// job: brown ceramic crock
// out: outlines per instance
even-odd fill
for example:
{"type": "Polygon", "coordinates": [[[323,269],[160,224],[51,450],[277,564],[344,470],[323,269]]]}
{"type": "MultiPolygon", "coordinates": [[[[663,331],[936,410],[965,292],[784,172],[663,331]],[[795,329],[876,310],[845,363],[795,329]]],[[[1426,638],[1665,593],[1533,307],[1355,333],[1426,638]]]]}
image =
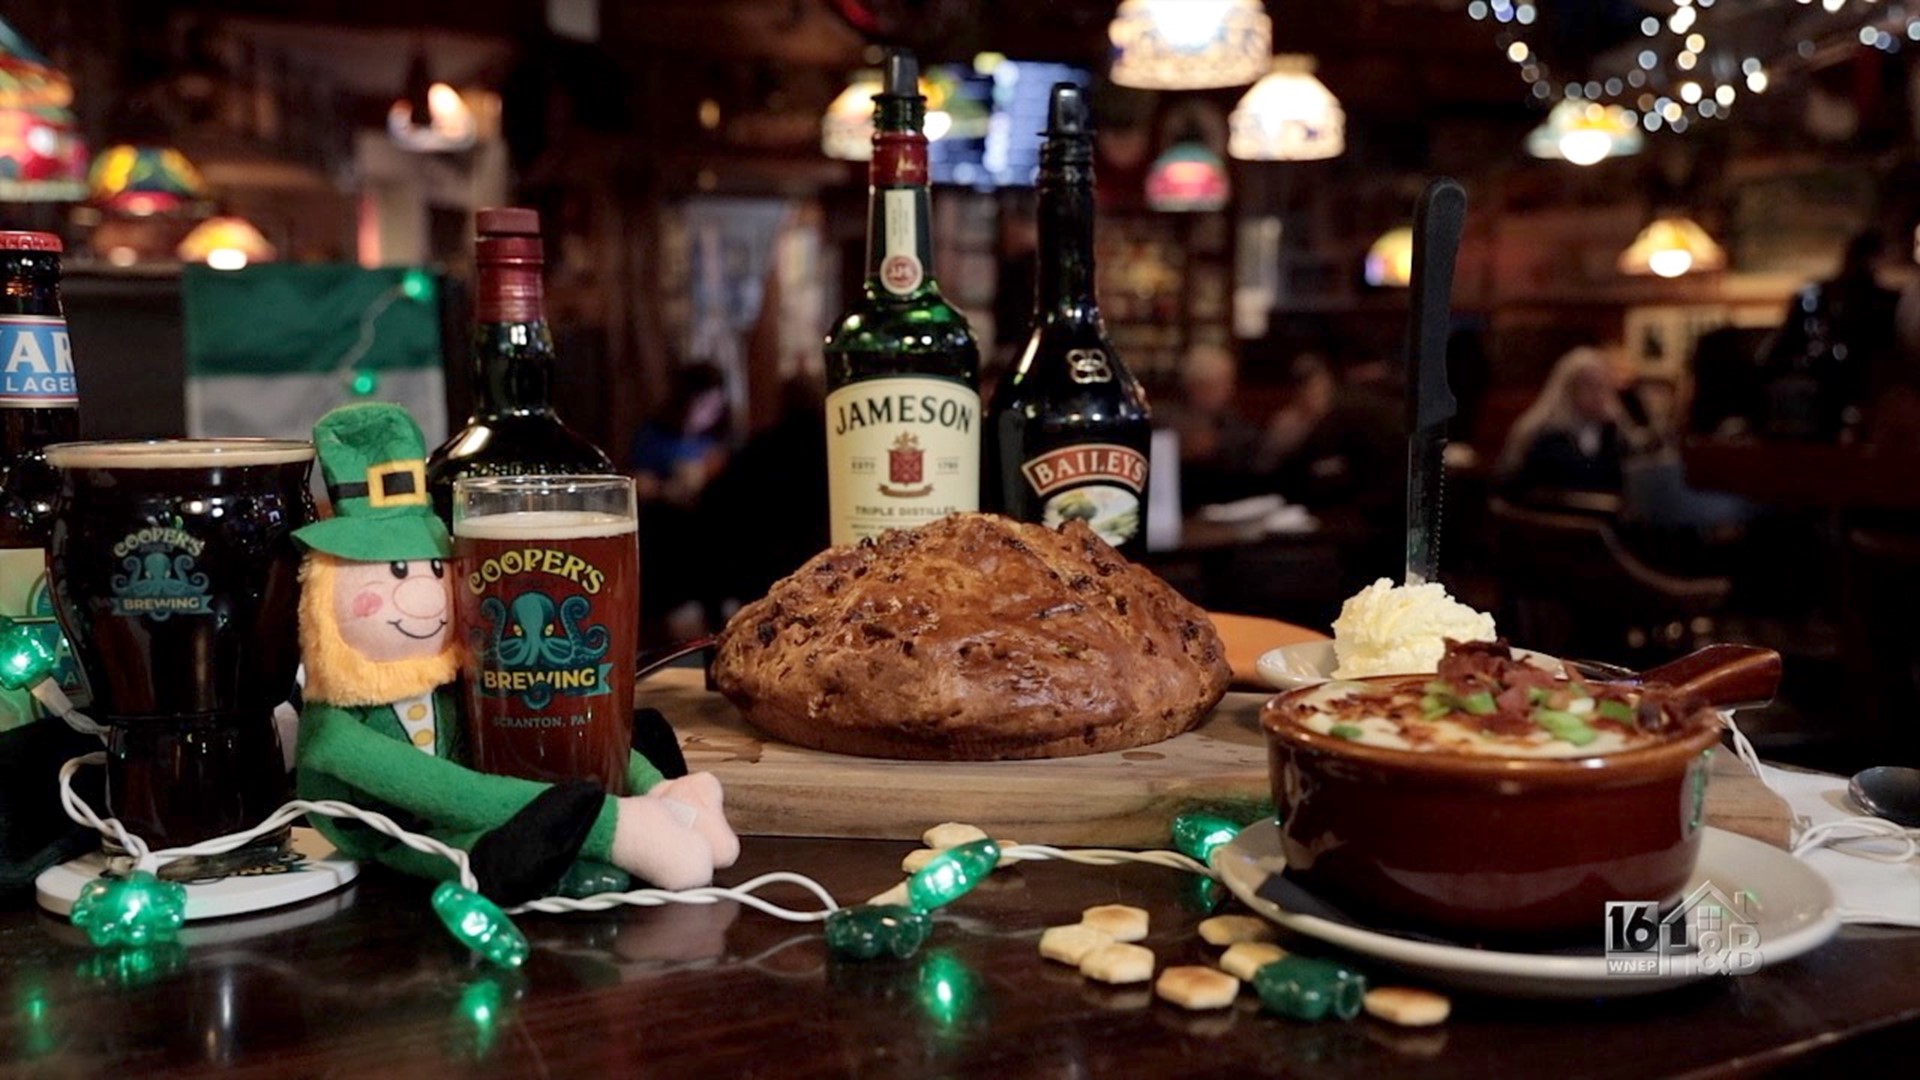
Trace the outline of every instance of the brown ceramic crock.
{"type": "MultiPolygon", "coordinates": [[[[1605,755],[1555,759],[1463,755],[1375,747],[1315,732],[1289,720],[1290,707],[1310,687],[1275,697],[1263,713],[1284,857],[1300,883],[1358,915],[1461,938],[1491,940],[1589,934],[1599,942],[1608,900],[1672,900],[1691,876],[1698,853],[1707,781],[1706,752],[1718,742],[1721,724],[1710,710],[1658,744],[1605,755]]],[[[1780,670],[1777,653],[1719,646],[1719,655],[1688,657],[1670,667],[1710,705],[1731,705],[1770,696],[1780,670]]]]}

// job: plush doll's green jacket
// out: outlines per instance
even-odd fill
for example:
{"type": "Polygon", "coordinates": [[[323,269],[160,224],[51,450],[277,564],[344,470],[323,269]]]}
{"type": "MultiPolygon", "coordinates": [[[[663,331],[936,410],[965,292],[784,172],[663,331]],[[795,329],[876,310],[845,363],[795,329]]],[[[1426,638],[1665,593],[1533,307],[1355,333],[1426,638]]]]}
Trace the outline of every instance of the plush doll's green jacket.
{"type": "MultiPolygon", "coordinates": [[[[411,743],[392,705],[351,707],[308,701],[299,723],[297,788],[301,799],[345,801],[359,807],[384,812],[410,831],[421,832],[466,851],[484,834],[504,824],[549,786],[540,782],[477,772],[460,764],[463,738],[449,686],[434,691],[435,737],[432,754],[411,743]]],[[[415,850],[354,820],[313,815],[310,819],[341,851],[356,859],[375,860],[405,873],[431,878],[454,878],[454,866],[442,857],[415,850]]],[[[608,796],[580,853],[585,858],[610,863],[616,816],[616,800],[608,796]]],[[[661,781],[662,776],[642,755],[631,753],[628,766],[628,791],[639,795],[661,781]]]]}

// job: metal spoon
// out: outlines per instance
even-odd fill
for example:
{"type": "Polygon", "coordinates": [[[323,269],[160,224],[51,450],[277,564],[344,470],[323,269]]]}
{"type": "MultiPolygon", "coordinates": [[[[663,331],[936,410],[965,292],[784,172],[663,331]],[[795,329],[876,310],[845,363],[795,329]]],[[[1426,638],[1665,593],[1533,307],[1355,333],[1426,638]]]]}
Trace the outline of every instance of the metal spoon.
{"type": "Polygon", "coordinates": [[[1880,766],[1862,770],[1851,778],[1848,791],[1853,801],[1869,813],[1905,827],[1920,828],[1920,769],[1894,766],[1880,766]]]}

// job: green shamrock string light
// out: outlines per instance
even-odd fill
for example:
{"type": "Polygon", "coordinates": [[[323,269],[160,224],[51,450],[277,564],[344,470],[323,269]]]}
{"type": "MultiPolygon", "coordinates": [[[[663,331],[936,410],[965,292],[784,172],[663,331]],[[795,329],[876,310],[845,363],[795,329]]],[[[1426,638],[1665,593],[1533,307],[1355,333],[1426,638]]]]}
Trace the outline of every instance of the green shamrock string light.
{"type": "Polygon", "coordinates": [[[1330,1014],[1342,1021],[1351,1020],[1361,1012],[1367,987],[1364,977],[1348,968],[1328,961],[1293,954],[1289,954],[1256,970],[1253,983],[1262,1004],[1268,1010],[1297,1020],[1320,1021],[1330,1014]]]}
{"type": "Polygon", "coordinates": [[[999,845],[989,838],[964,844],[943,851],[907,880],[908,905],[863,905],[835,910],[826,919],[826,937],[831,952],[852,959],[873,959],[885,953],[903,959],[913,956],[931,933],[931,911],[961,898],[989,876],[1000,859],[999,845]]]}
{"type": "Polygon", "coordinates": [[[58,656],[43,638],[31,628],[0,615],[0,686],[10,691],[28,690],[52,675],[58,664],[58,656]]]}
{"type": "Polygon", "coordinates": [[[989,838],[956,846],[940,853],[909,878],[907,886],[908,902],[916,911],[929,911],[954,902],[969,892],[990,875],[1000,858],[1000,850],[997,843],[989,838]]]}
{"type": "Polygon", "coordinates": [[[524,935],[504,912],[489,899],[452,881],[444,881],[434,891],[431,902],[435,911],[452,936],[477,954],[502,967],[511,969],[521,967],[531,949],[524,935]]]}
{"type": "Polygon", "coordinates": [[[72,924],[84,930],[95,946],[140,947],[174,942],[184,921],[187,895],[183,885],[162,881],[149,871],[137,870],[122,878],[97,878],[87,883],[73,905],[70,916],[72,924]]]}
{"type": "Polygon", "coordinates": [[[898,905],[860,905],[834,911],[827,918],[825,928],[827,943],[835,954],[855,959],[874,959],[887,952],[900,959],[911,957],[931,934],[931,918],[924,912],[898,905]]]}
{"type": "Polygon", "coordinates": [[[1242,829],[1241,825],[1220,816],[1196,812],[1178,815],[1171,826],[1175,849],[1203,864],[1208,864],[1214,851],[1232,841],[1242,829]]]}

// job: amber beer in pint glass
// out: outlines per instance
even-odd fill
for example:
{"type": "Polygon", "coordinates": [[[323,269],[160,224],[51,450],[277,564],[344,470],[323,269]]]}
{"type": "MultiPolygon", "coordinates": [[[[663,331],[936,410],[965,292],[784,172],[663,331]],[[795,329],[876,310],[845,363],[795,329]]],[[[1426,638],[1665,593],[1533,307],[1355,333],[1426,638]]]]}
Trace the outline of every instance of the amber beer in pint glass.
{"type": "Polygon", "coordinates": [[[550,475],[459,479],[453,487],[453,526],[456,548],[456,611],[465,652],[464,679],[473,764],[483,771],[546,781],[594,780],[614,794],[625,794],[626,764],[632,740],[632,703],[639,615],[636,519],[633,484],[627,477],[550,475]]]}

